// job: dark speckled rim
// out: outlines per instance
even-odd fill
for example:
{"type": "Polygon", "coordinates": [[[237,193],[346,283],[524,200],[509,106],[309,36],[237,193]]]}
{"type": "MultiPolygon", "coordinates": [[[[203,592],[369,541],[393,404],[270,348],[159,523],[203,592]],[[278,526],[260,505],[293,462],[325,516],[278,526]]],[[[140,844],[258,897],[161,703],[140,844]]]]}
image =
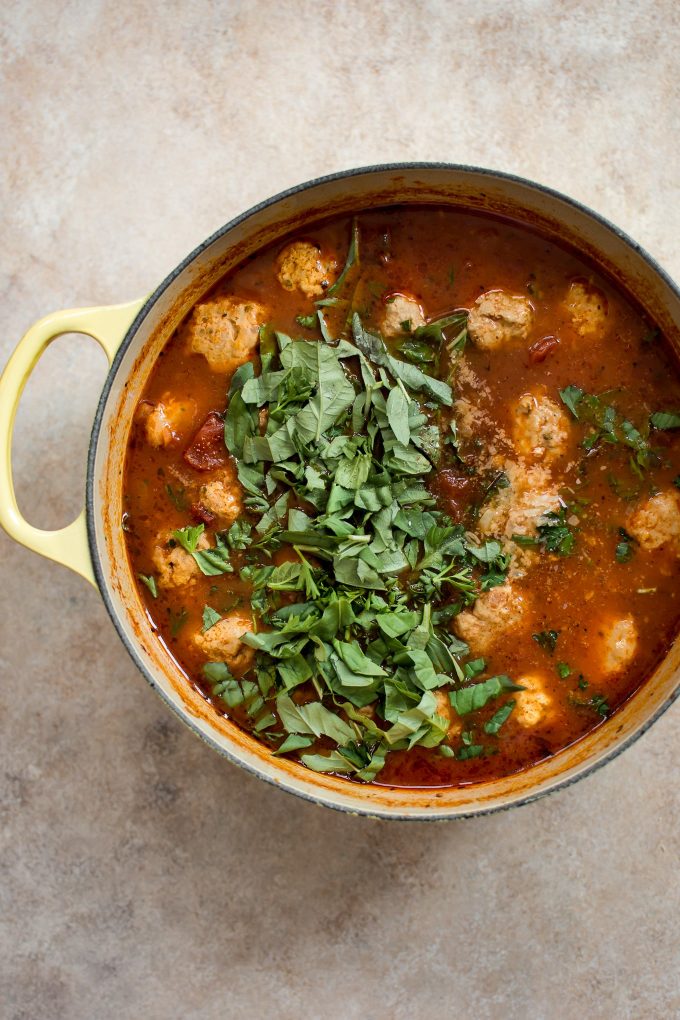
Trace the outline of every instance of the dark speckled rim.
{"type": "Polygon", "coordinates": [[[223,756],[269,784],[304,800],[349,814],[388,820],[409,821],[448,821],[482,816],[529,804],[558,790],[570,786],[594,772],[616,757],[643,735],[680,695],[680,683],[662,705],[632,734],[614,745],[598,760],[586,765],[574,775],[555,780],[548,788],[520,796],[510,803],[480,807],[476,810],[429,815],[424,808],[421,814],[406,815],[399,812],[368,807],[352,807],[332,802],[320,796],[294,789],[266,775],[242,760],[196,728],[189,717],[168,699],[144,664],[134,643],[129,640],[110,597],[96,540],[94,496],[95,488],[94,466],[105,407],[122,360],[144,319],[173,282],[207,249],[219,238],[255,214],[288,198],[324,184],[377,173],[445,170],[518,184],[563,203],[597,222],[642,258],[653,271],[680,300],[680,289],[653,257],[616,225],[583,204],[555,190],[522,177],[494,170],[472,166],[439,162],[401,162],[357,168],[320,177],[286,190],[250,208],[224,225],[198,246],[167,276],[146,301],[130,326],[110,367],[98,405],[91,434],[87,463],[86,504],[88,539],[94,572],[103,601],[120,638],[140,672],[178,718],[206,743],[223,756]]]}

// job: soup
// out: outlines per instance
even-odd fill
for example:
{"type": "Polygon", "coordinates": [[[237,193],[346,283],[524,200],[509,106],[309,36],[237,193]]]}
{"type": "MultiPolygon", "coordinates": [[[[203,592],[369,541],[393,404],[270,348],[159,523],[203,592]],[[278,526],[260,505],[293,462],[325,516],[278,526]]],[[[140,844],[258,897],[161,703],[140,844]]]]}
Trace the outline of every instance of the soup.
{"type": "Polygon", "coordinates": [[[432,205],[373,210],[327,222],[257,254],[226,276],[193,309],[170,339],[149,378],[129,440],[124,483],[124,521],[131,564],[153,628],[188,679],[214,707],[279,755],[352,780],[407,787],[460,786],[512,774],[557,753],[609,718],[653,670],[675,637],[680,613],[675,593],[680,537],[680,385],[674,359],[664,339],[624,293],[577,255],[516,223],[432,205]]]}

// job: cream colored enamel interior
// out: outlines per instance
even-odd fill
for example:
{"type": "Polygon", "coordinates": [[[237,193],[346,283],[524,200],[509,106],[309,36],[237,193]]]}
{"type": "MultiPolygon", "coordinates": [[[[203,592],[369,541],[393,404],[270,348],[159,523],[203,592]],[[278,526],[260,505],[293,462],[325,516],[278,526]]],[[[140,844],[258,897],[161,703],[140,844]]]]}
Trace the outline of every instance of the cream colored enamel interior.
{"type": "Polygon", "coordinates": [[[527,185],[463,170],[423,168],[411,171],[378,171],[318,185],[259,211],[218,239],[183,271],[149,312],[120,364],[105,407],[95,463],[95,477],[100,481],[94,492],[97,547],[113,606],[129,643],[133,645],[160,692],[196,731],[246,767],[294,792],[352,811],[367,811],[381,816],[446,817],[503,807],[579,776],[640,730],[663,706],[678,685],[680,648],[677,642],[666,661],[634,698],[610,720],[573,747],[525,773],[489,784],[453,790],[402,792],[377,786],[362,786],[307,771],[289,762],[274,759],[261,745],[212,712],[157,642],[144,614],[129,573],[120,521],[122,468],[128,428],[132,413],[159,350],[187,310],[223,273],[259,247],[322,216],[374,205],[413,201],[456,204],[516,217],[569,241],[595,257],[613,275],[624,282],[680,349],[680,301],[660,276],[614,234],[580,210],[527,185]]]}

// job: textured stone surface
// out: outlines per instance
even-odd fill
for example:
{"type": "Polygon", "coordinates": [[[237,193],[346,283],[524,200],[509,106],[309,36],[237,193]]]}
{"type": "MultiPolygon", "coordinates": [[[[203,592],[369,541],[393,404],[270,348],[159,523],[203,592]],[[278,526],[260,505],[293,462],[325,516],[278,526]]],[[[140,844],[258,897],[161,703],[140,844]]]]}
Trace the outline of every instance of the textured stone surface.
{"type": "MultiPolygon", "coordinates": [[[[169,715],[129,662],[93,589],[0,537],[0,869],[0,1013],[9,1020],[343,1016],[348,1020],[456,1016],[487,1018],[667,1018],[680,1013],[678,868],[680,854],[679,705],[631,750],[594,776],[556,796],[508,814],[440,826],[376,823],[324,811],[277,792],[220,760],[169,715]]],[[[32,320],[53,308],[130,299],[148,290],[196,243],[239,210],[281,188],[333,169],[393,159],[441,159],[487,165],[527,175],[581,198],[627,229],[675,275],[680,276],[679,111],[677,76],[680,17],[675,3],[460,0],[453,2],[194,2],[164,4],[8,0],[0,10],[2,191],[2,356],[32,320]]],[[[19,415],[15,449],[18,493],[34,521],[47,527],[65,523],[81,504],[87,431],[104,374],[103,357],[84,339],[70,339],[50,350],[29,385],[19,415]]]]}

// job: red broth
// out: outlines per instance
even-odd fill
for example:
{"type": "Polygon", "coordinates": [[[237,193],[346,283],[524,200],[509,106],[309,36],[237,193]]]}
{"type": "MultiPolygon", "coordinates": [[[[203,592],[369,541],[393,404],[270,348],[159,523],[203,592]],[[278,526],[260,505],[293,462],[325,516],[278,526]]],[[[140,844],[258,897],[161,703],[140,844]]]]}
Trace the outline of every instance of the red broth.
{"type": "MultiPolygon", "coordinates": [[[[129,442],[125,478],[125,525],[131,566],[156,631],[191,682],[218,711],[254,733],[274,752],[292,733],[299,746],[283,752],[314,767],[324,755],[348,778],[406,787],[457,786],[509,775],[557,753],[609,718],[643,682],[667,651],[678,629],[677,566],[680,549],[680,384],[675,360],[663,337],[619,288],[577,255],[517,223],[436,207],[412,206],[362,212],[356,221],[360,256],[339,281],[352,235],[351,219],[336,218],[255,255],[218,283],[168,341],[147,384],[129,442]],[[316,526],[324,511],[308,502],[313,490],[268,476],[271,491],[248,492],[238,478],[238,461],[225,446],[223,420],[233,371],[248,361],[255,377],[280,365],[275,331],[309,344],[323,344],[316,315],[319,300],[331,341],[355,342],[351,315],[358,313],[363,328],[385,333],[383,351],[452,386],[451,406],[407,385],[402,392],[419,407],[439,446],[428,467],[410,480],[427,490],[427,501],[414,507],[464,536],[463,587],[445,579],[419,574],[425,540],[395,532],[409,565],[382,580],[384,589],[359,589],[355,610],[373,598],[402,600],[399,608],[421,614],[457,660],[421,672],[409,658],[374,642],[385,635],[376,624],[352,624],[299,653],[315,671],[318,656],[357,669],[350,644],[383,671],[372,701],[343,708],[372,682],[360,673],[345,688],[333,672],[297,680],[266,653],[241,644],[241,632],[272,633],[271,615],[310,601],[310,588],[255,589],[264,567],[299,575],[303,558],[327,601],[352,590],[327,573],[337,562],[279,537],[300,516],[276,521],[264,546],[255,527],[288,485],[289,507],[316,526]],[[277,709],[281,693],[295,709],[320,704],[354,732],[354,740],[311,732],[308,715],[287,729],[277,709]],[[394,727],[418,704],[412,748],[394,727]],[[381,769],[368,765],[391,732],[381,769]],[[180,530],[196,547],[193,556],[172,534],[180,530]],[[206,574],[200,564],[203,545],[213,557],[206,574]],[[238,542],[235,521],[251,536],[238,542]],[[206,677],[205,662],[222,663],[206,677]],[[443,317],[441,331],[424,328],[443,317]]],[[[280,392],[276,401],[251,407],[254,433],[263,438],[277,414],[286,421],[280,392]]],[[[342,444],[363,434],[349,407],[330,430],[342,444]]],[[[346,357],[343,372],[358,393],[362,385],[358,358],[346,357]]],[[[385,426],[373,449],[373,474],[384,464],[385,426]]],[[[383,395],[399,386],[385,367],[383,395]]],[[[405,644],[419,649],[423,642],[412,632],[405,644]]],[[[378,511],[364,512],[368,532],[378,511]]]]}

